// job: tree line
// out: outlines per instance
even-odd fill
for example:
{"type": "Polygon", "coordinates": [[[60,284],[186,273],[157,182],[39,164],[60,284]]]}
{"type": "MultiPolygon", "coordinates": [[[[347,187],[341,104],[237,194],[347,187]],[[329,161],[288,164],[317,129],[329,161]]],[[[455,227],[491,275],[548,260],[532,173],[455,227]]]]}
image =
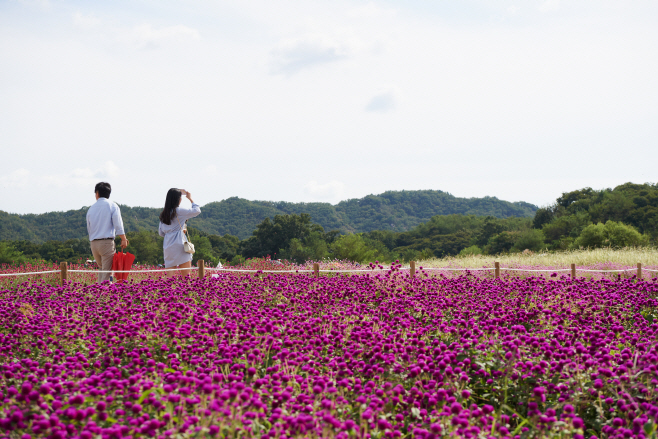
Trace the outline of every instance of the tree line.
{"type": "MultiPolygon", "coordinates": [[[[562,194],[552,205],[540,208],[532,218],[515,217],[505,218],[459,214],[436,215],[408,231],[376,230],[358,233],[345,233],[337,229],[329,230],[314,222],[308,213],[275,215],[260,222],[248,238],[242,239],[230,234],[211,234],[196,228],[195,219],[190,221],[190,237],[196,248],[193,263],[200,259],[215,264],[219,262],[238,264],[246,259],[269,256],[274,259],[285,259],[297,262],[330,258],[362,262],[403,260],[407,261],[449,256],[480,254],[495,254],[525,251],[561,250],[586,247],[614,247],[655,245],[658,240],[658,185],[626,183],[613,189],[595,190],[588,188],[562,194]]],[[[61,241],[48,241],[41,244],[26,240],[0,242],[0,262],[8,263],[19,260],[74,261],[92,256],[86,237],[61,241]]],[[[130,243],[129,251],[136,255],[136,261],[146,264],[163,264],[162,239],[153,229],[127,232],[130,243]]]]}
{"type": "MultiPolygon", "coordinates": [[[[201,207],[201,214],[193,220],[196,229],[212,235],[234,235],[241,240],[249,238],[258,225],[266,218],[273,218],[277,215],[310,214],[314,222],[329,230],[340,230],[343,234],[379,230],[408,231],[436,215],[460,214],[464,215],[493,216],[498,218],[515,217],[532,217],[538,207],[528,203],[502,201],[494,197],[474,198],[459,198],[445,192],[434,190],[392,191],[344,201],[334,205],[327,203],[300,203],[253,201],[232,197],[219,202],[211,202],[201,207]]],[[[43,214],[16,215],[0,211],[0,240],[25,240],[43,243],[49,240],[64,241],[77,238],[83,238],[87,235],[85,218],[88,207],[64,212],[51,212],[43,214]]],[[[128,233],[147,229],[156,230],[158,226],[160,209],[143,207],[131,207],[120,204],[125,229],[128,233]]]]}
{"type": "Polygon", "coordinates": [[[658,184],[639,184],[628,183],[609,189],[595,190],[589,187],[574,191],[564,193],[551,205],[538,209],[533,220],[533,228],[541,231],[547,247],[551,249],[562,250],[584,247],[601,247],[608,246],[617,247],[627,245],[655,245],[658,240],[658,184]]]}

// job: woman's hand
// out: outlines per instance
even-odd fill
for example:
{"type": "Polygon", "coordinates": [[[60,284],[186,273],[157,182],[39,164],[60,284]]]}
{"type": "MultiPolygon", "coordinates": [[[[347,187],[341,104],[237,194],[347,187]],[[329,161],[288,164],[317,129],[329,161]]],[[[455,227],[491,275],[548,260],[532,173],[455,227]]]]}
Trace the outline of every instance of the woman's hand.
{"type": "Polygon", "coordinates": [[[186,192],[186,196],[188,200],[192,203],[194,203],[193,199],[192,198],[191,193],[188,191],[184,191],[186,192]]]}

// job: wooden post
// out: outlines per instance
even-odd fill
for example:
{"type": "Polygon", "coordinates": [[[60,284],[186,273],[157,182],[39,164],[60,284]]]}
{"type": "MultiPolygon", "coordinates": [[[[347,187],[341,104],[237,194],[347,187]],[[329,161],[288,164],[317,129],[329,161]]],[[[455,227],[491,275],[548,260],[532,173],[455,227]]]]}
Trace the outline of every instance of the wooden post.
{"type": "Polygon", "coordinates": [[[500,264],[499,262],[495,262],[495,278],[498,279],[500,278],[500,264]]]}
{"type": "Polygon", "coordinates": [[[319,277],[319,263],[313,263],[313,267],[314,275],[316,278],[319,277]]]}
{"type": "Polygon", "coordinates": [[[575,280],[576,276],[576,264],[572,263],[571,266],[571,279],[574,280],[575,280]]]}
{"type": "Polygon", "coordinates": [[[204,260],[199,259],[197,262],[198,271],[198,275],[201,280],[205,275],[205,267],[204,260]]]}
{"type": "Polygon", "coordinates": [[[60,267],[60,284],[63,285],[68,279],[68,267],[67,262],[61,262],[60,267]]]}
{"type": "Polygon", "coordinates": [[[641,263],[637,263],[637,280],[642,279],[642,265],[641,263]]]}
{"type": "Polygon", "coordinates": [[[410,261],[410,276],[411,278],[415,277],[415,261],[410,261]]]}

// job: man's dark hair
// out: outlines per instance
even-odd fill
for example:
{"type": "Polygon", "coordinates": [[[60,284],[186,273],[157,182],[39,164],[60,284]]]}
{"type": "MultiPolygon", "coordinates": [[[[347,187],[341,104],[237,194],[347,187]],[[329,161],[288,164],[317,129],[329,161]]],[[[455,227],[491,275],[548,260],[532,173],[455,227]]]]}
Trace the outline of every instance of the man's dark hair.
{"type": "Polygon", "coordinates": [[[101,182],[96,184],[94,192],[98,192],[99,196],[100,197],[104,198],[109,199],[111,192],[111,186],[109,183],[105,182],[101,182]]]}

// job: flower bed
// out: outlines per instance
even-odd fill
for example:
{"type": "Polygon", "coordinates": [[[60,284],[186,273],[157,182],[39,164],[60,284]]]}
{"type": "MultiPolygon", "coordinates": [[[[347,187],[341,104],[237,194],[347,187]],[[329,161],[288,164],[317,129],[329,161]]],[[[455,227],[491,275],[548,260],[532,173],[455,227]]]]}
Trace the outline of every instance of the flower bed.
{"type": "Polygon", "coordinates": [[[317,262],[321,270],[345,270],[364,269],[368,266],[363,266],[357,263],[345,260],[333,260],[329,259],[320,261],[308,261],[302,264],[298,264],[287,260],[274,260],[269,256],[259,258],[253,258],[247,259],[244,263],[236,265],[225,264],[225,268],[232,269],[240,269],[268,271],[274,270],[279,271],[306,270],[313,270],[314,263],[317,262]]]}
{"type": "Polygon", "coordinates": [[[528,278],[505,280],[472,277],[408,276],[395,270],[384,274],[319,277],[296,274],[220,274],[219,278],[191,279],[151,279],[136,283],[52,286],[42,283],[17,285],[0,293],[0,428],[6,437],[98,438],[141,437],[421,437],[649,437],[656,432],[657,400],[656,281],[528,278]]]}

